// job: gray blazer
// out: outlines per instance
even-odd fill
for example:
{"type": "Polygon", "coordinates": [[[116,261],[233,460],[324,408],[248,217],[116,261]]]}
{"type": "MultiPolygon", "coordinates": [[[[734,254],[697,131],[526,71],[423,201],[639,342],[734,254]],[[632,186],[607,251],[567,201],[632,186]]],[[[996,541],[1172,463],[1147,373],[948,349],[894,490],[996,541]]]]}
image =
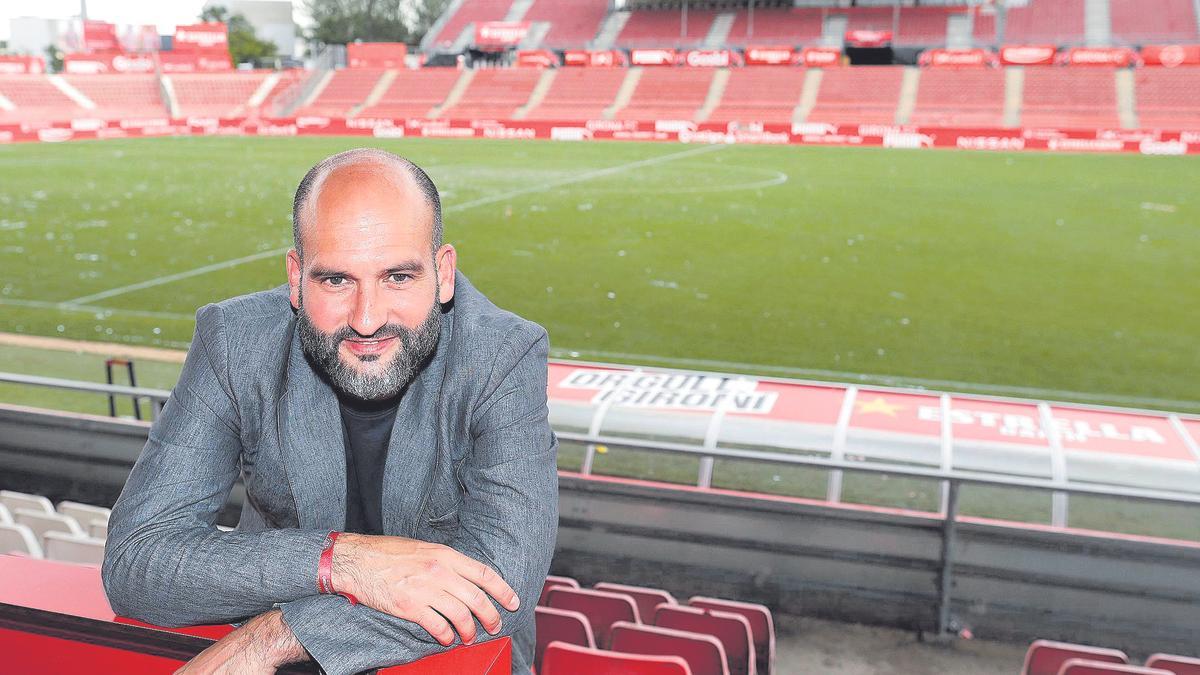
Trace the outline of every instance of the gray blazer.
{"type": "MultiPolygon", "coordinates": [[[[287,285],[204,306],[197,312],[195,335],[179,379],[112,512],[102,574],[109,601],[117,613],[165,626],[232,622],[279,607],[297,638],[327,673],[339,675],[411,661],[445,649],[419,625],[316,590],[317,564],[326,533],[345,526],[346,471],[340,411],[332,388],[314,372],[301,351],[287,285]],[[237,530],[219,531],[214,522],[239,474],[247,489],[237,530]]],[[[445,544],[496,569],[520,596],[520,610],[511,613],[493,600],[513,645],[513,673],[528,674],[533,659],[535,606],[554,551],[558,523],[557,440],[548,423],[547,392],[548,339],[545,329],[493,305],[459,273],[454,301],[445,314],[436,354],[403,394],[385,461],[383,519],[385,533],[445,544]]],[[[489,637],[476,620],[479,640],[489,637]]]]}

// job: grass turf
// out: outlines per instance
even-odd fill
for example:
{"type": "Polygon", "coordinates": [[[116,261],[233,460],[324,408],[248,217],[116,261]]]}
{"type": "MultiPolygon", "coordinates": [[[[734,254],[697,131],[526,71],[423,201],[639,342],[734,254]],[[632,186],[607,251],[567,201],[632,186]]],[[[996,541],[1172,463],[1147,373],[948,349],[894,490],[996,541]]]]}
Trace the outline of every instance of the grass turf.
{"type": "MultiPolygon", "coordinates": [[[[205,303],[283,283],[283,250],[289,245],[291,192],[308,166],[332,152],[366,143],[398,152],[426,166],[443,193],[447,237],[460,251],[460,267],[493,301],[547,327],[556,356],[758,374],[915,385],[1200,412],[1195,288],[1200,271],[1200,203],[1193,186],[1200,158],[656,144],[312,138],[167,138],[0,146],[0,331],[183,348],[191,337],[194,309],[205,303]]],[[[94,380],[102,377],[102,358],[46,356],[0,347],[0,369],[94,380]]],[[[821,471],[792,476],[732,465],[716,474],[717,483],[808,496],[820,495],[821,471]]],[[[846,495],[927,508],[936,490],[894,479],[893,489],[866,479],[846,495]]],[[[624,454],[610,472],[694,481],[695,469],[681,460],[624,454]]],[[[1,399],[97,412],[104,400],[5,387],[1,399]]],[[[169,387],[178,366],[155,366],[142,376],[144,385],[169,387]]],[[[1044,510],[1008,505],[1014,516],[1044,510]]]]}

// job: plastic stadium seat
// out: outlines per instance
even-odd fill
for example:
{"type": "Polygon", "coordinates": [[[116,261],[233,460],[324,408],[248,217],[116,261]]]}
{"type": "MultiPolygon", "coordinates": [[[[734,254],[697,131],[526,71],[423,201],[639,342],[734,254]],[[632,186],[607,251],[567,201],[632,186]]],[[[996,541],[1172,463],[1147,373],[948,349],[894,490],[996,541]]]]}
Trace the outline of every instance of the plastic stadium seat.
{"type": "Polygon", "coordinates": [[[551,576],[546,577],[543,585],[543,589],[538,602],[538,606],[546,606],[549,592],[552,588],[564,587],[562,588],[574,588],[576,589],[580,587],[576,580],[566,577],[551,576]]]}
{"type": "Polygon", "coordinates": [[[1071,658],[1066,661],[1058,671],[1058,675],[1171,675],[1170,671],[1135,665],[1110,663],[1078,658],[1071,658]]]}
{"type": "Polygon", "coordinates": [[[692,675],[685,660],[677,656],[650,656],[627,654],[580,647],[561,642],[553,642],[547,648],[538,675],[692,675]]]}
{"type": "Polygon", "coordinates": [[[548,607],[577,611],[587,616],[592,628],[597,646],[607,649],[610,639],[610,630],[612,625],[620,620],[641,623],[636,604],[626,595],[586,589],[574,589],[558,587],[551,589],[548,598],[548,607]]]}
{"type": "Polygon", "coordinates": [[[37,536],[27,526],[14,524],[0,524],[0,555],[18,553],[41,559],[43,555],[42,548],[37,536]]]}
{"type": "Polygon", "coordinates": [[[734,613],[745,617],[749,623],[757,657],[756,665],[759,675],[769,675],[775,671],[776,639],[772,613],[766,606],[759,604],[699,596],[693,596],[688,601],[688,606],[734,613]]]}
{"type": "Polygon", "coordinates": [[[105,544],[103,540],[86,537],[77,537],[53,531],[45,534],[43,538],[44,544],[44,556],[48,559],[64,562],[98,565],[102,564],[104,556],[105,544]]]}
{"type": "Polygon", "coordinates": [[[47,514],[52,514],[56,513],[50,500],[43,496],[24,493],[6,490],[0,490],[0,504],[4,504],[11,511],[18,509],[25,509],[37,511],[41,511],[47,514]]]}
{"type": "Polygon", "coordinates": [[[638,606],[639,614],[643,621],[647,621],[654,616],[656,607],[660,604],[678,604],[674,596],[664,590],[646,587],[634,586],[602,582],[594,585],[594,589],[604,591],[623,594],[632,598],[638,606]]]}
{"type": "Polygon", "coordinates": [[[58,504],[57,513],[74,518],[81,525],[89,524],[95,520],[101,520],[107,522],[110,516],[111,511],[107,508],[69,501],[63,501],[58,504]]]}
{"type": "Polygon", "coordinates": [[[1151,655],[1147,660],[1145,666],[1152,668],[1156,668],[1168,671],[1177,675],[1200,675],[1200,658],[1194,658],[1160,653],[1151,655]]]}
{"type": "Polygon", "coordinates": [[[97,539],[106,540],[107,536],[108,520],[94,520],[89,522],[87,527],[89,536],[97,539]]]}
{"type": "Polygon", "coordinates": [[[535,671],[540,671],[540,663],[546,647],[552,642],[557,641],[592,648],[596,646],[594,636],[589,622],[586,616],[578,612],[538,606],[535,610],[536,634],[535,659],[535,671]]]}
{"type": "Polygon", "coordinates": [[[1129,660],[1125,653],[1119,650],[1045,640],[1037,640],[1032,643],[1027,651],[1021,675],[1057,675],[1063,664],[1074,657],[1114,664],[1127,664],[1129,660]]]}
{"type": "Polygon", "coordinates": [[[693,675],[728,675],[728,665],[723,646],[714,636],[660,627],[618,622],[612,626],[612,651],[650,655],[675,655],[685,659],[693,675]]]}
{"type": "Polygon", "coordinates": [[[657,608],[654,624],[661,627],[712,635],[721,642],[725,650],[731,675],[757,675],[756,654],[749,621],[742,615],[729,612],[686,606],[661,605],[657,608]]]}
{"type": "Polygon", "coordinates": [[[16,509],[13,513],[14,522],[29,527],[40,540],[50,531],[62,532],[77,537],[83,537],[87,535],[73,518],[57,514],[47,514],[37,511],[26,509],[16,509]]]}
{"type": "Polygon", "coordinates": [[[10,511],[8,509],[4,504],[0,504],[0,524],[11,524],[13,523],[10,511]]]}

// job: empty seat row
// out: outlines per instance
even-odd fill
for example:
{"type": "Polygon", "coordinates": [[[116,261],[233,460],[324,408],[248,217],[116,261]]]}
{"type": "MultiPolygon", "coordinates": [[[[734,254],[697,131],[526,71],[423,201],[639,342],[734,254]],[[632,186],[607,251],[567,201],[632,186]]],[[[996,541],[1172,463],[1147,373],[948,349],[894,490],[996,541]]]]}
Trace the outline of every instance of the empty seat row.
{"type": "Polygon", "coordinates": [[[1132,664],[1126,654],[1121,650],[1047,640],[1035,640],[1027,651],[1020,675],[1200,675],[1200,659],[1176,655],[1156,654],[1149,657],[1144,665],[1132,664]]]}
{"type": "Polygon", "coordinates": [[[69,501],[60,502],[57,508],[44,496],[4,490],[0,492],[0,554],[16,552],[34,557],[89,564],[101,564],[110,509],[69,501]]]}
{"type": "Polygon", "coordinates": [[[762,605],[698,596],[690,598],[687,605],[680,605],[670,593],[659,589],[600,582],[590,589],[580,588],[577,582],[569,578],[552,576],[547,578],[537,610],[537,647],[535,663],[540,663],[544,651],[551,642],[559,641],[583,647],[638,654],[680,656],[685,660],[692,674],[735,675],[769,674],[774,670],[775,638],[771,612],[762,605]]]}

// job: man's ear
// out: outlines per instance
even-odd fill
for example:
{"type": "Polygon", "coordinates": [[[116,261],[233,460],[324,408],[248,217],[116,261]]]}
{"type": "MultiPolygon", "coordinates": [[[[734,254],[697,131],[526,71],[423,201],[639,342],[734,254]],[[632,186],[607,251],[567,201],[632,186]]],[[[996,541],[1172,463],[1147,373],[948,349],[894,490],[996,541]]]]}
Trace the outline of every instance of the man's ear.
{"type": "Polygon", "coordinates": [[[302,282],[302,266],[298,252],[294,248],[289,250],[286,256],[286,265],[288,278],[288,282],[290,287],[290,299],[292,307],[298,310],[300,306],[300,285],[302,282]]]}
{"type": "Polygon", "coordinates": [[[456,258],[456,251],[452,245],[444,244],[435,254],[439,278],[439,296],[438,301],[443,304],[450,302],[454,298],[455,286],[456,258]]]}

